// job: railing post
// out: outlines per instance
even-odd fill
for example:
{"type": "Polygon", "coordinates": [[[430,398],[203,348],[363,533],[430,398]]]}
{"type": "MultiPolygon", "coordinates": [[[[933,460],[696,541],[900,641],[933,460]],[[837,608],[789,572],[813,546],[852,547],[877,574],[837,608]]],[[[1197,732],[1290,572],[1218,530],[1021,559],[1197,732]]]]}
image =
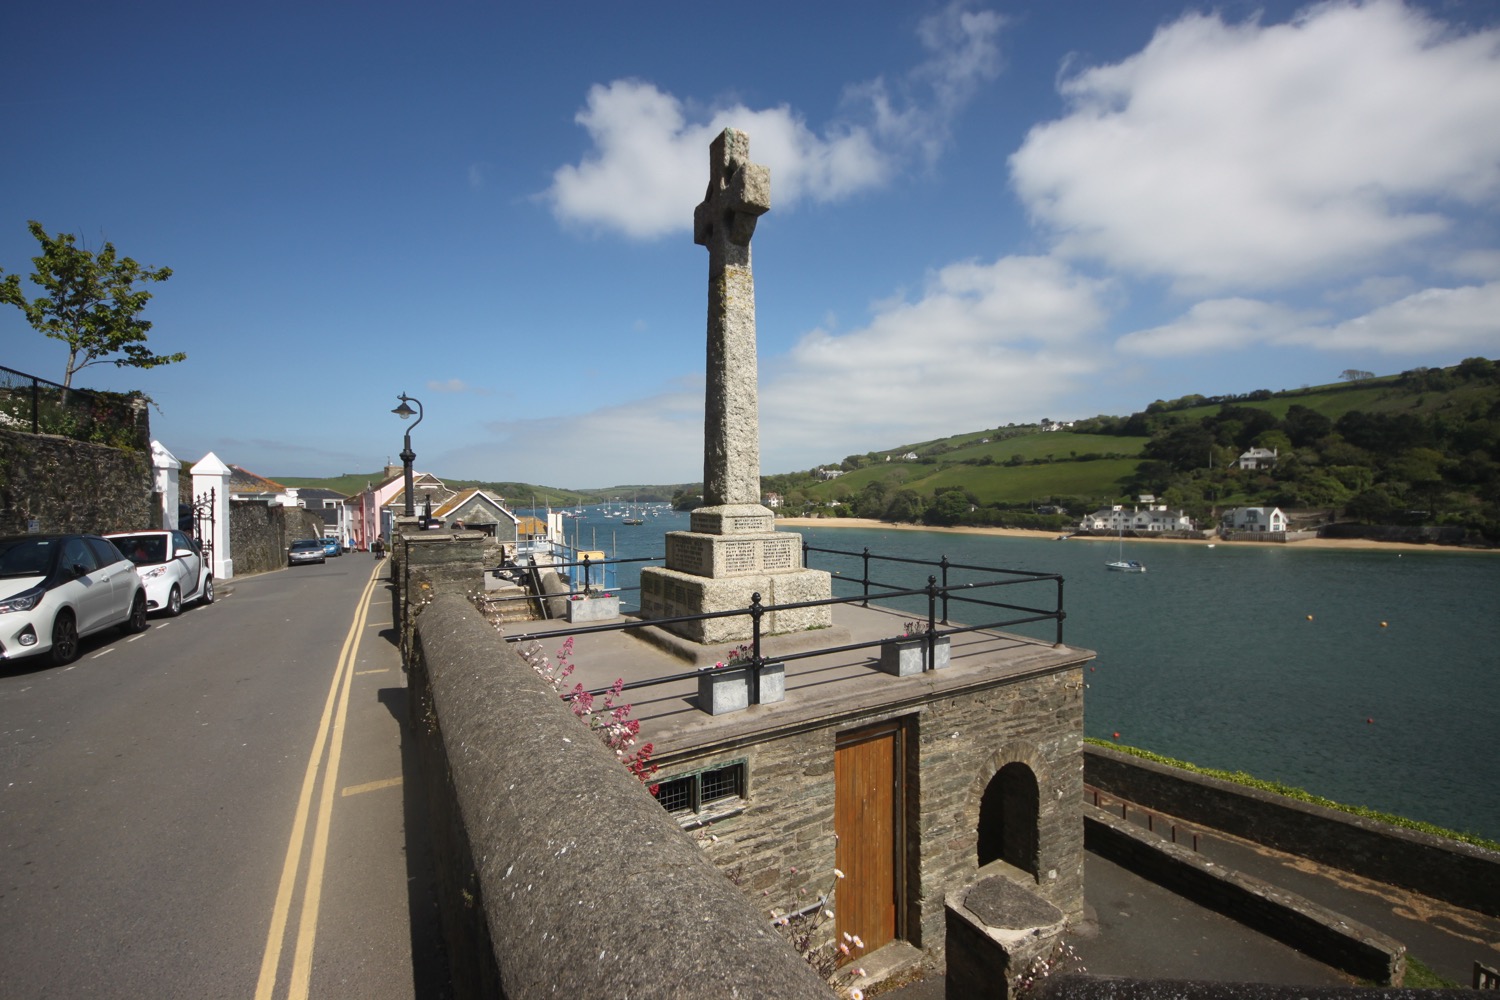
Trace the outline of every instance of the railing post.
{"type": "Polygon", "coordinates": [[[1064,643],[1063,633],[1064,613],[1063,592],[1064,580],[1060,575],[1057,579],[1056,632],[1056,645],[1061,647],[1064,643]]]}
{"type": "Polygon", "coordinates": [[[948,615],[949,607],[948,593],[949,581],[949,561],[944,553],[940,560],[940,564],[942,573],[942,621],[945,625],[949,624],[949,619],[948,615]]]}
{"type": "Polygon", "coordinates": [[[752,622],[752,653],[748,683],[748,704],[755,705],[760,704],[760,669],[762,664],[761,647],[761,619],[763,612],[760,592],[754,592],[752,596],[749,610],[752,622]]]}
{"type": "Polygon", "coordinates": [[[31,377],[32,422],[32,434],[39,434],[39,383],[37,377],[31,377]]]}
{"type": "Polygon", "coordinates": [[[936,576],[929,575],[928,582],[928,605],[927,628],[925,634],[923,672],[936,670],[935,657],[935,646],[936,638],[935,631],[936,619],[935,621],[938,590],[936,576]]]}
{"type": "Polygon", "coordinates": [[[869,572],[870,554],[868,546],[863,549],[862,561],[863,565],[862,577],[863,595],[865,599],[862,605],[864,607],[868,607],[869,588],[870,584],[869,572]]]}
{"type": "Polygon", "coordinates": [[[589,556],[585,555],[582,561],[583,573],[583,590],[586,595],[589,591],[591,582],[591,560],[589,556]]]}

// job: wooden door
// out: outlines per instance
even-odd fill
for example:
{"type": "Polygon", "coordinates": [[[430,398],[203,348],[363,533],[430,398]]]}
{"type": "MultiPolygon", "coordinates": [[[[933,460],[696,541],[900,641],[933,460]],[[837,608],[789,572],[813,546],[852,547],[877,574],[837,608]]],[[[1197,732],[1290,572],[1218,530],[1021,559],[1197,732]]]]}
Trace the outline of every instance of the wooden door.
{"type": "Polygon", "coordinates": [[[902,731],[899,724],[891,721],[842,734],[837,738],[835,760],[835,831],[837,835],[836,864],[846,877],[838,881],[835,902],[835,930],[840,941],[845,933],[862,938],[864,954],[873,951],[898,937],[902,879],[900,866],[901,824],[902,731]]]}

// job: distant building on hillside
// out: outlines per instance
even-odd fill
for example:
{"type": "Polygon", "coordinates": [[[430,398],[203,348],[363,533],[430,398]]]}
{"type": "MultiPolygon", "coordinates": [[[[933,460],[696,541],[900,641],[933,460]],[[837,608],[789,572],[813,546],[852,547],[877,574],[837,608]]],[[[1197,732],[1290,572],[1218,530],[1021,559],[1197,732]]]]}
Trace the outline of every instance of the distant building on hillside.
{"type": "Polygon", "coordinates": [[[1245,470],[1253,470],[1268,469],[1276,465],[1278,458],[1278,450],[1258,447],[1252,447],[1240,455],[1238,461],[1239,468],[1245,470]]]}

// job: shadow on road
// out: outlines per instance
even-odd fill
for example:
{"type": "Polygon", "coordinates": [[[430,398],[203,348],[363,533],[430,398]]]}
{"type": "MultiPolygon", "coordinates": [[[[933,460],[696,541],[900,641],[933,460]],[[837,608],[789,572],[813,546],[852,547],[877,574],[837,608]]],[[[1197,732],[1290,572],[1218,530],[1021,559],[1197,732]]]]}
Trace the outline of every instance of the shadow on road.
{"type": "Polygon", "coordinates": [[[414,996],[423,1000],[451,1000],[453,993],[448,960],[443,944],[437,900],[432,848],[427,817],[422,801],[422,780],[409,727],[408,692],[405,687],[379,689],[379,700],[391,713],[400,727],[401,737],[403,813],[414,996]]]}

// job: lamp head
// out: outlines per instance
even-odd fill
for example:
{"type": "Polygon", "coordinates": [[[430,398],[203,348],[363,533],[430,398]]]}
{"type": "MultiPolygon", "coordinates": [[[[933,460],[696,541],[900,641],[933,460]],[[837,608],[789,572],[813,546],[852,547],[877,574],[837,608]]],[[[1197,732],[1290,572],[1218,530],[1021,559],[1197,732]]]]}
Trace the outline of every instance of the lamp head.
{"type": "Polygon", "coordinates": [[[408,397],[401,395],[401,405],[391,411],[403,419],[406,419],[417,415],[417,411],[412,409],[408,404],[408,397]]]}

